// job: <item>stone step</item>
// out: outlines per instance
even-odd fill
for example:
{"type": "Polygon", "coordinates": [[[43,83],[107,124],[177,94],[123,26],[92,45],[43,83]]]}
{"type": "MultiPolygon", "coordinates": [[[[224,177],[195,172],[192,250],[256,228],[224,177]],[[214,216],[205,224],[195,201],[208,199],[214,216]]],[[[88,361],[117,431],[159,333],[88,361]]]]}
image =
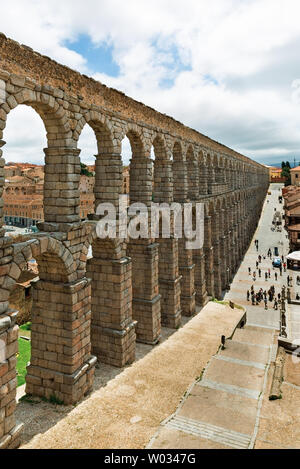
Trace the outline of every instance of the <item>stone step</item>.
{"type": "Polygon", "coordinates": [[[224,357],[224,356],[252,362],[260,363],[265,365],[268,361],[269,353],[269,347],[265,346],[260,347],[260,346],[254,344],[250,344],[246,342],[240,342],[233,340],[227,340],[226,343],[226,348],[219,353],[224,357]]]}
{"type": "Polygon", "coordinates": [[[184,417],[180,416],[176,416],[167,423],[166,427],[174,429],[202,438],[214,441],[231,447],[237,449],[248,449],[251,440],[251,436],[206,423],[194,420],[184,417]]]}
{"type": "Polygon", "coordinates": [[[210,379],[204,379],[199,383],[198,382],[197,386],[207,387],[208,388],[226,392],[230,394],[237,395],[242,397],[246,397],[252,399],[257,400],[259,399],[260,391],[229,384],[217,382],[210,379]]]}
{"type": "Polygon", "coordinates": [[[256,345],[260,345],[269,346],[273,341],[273,332],[265,329],[259,328],[250,328],[246,327],[243,329],[236,329],[233,339],[238,342],[242,342],[249,343],[256,345]]]}
{"type": "Polygon", "coordinates": [[[237,364],[237,365],[248,366],[262,370],[265,370],[265,365],[262,363],[255,362],[247,360],[242,360],[238,358],[229,357],[225,355],[222,354],[222,352],[214,358],[217,360],[225,361],[225,362],[237,364]]]}

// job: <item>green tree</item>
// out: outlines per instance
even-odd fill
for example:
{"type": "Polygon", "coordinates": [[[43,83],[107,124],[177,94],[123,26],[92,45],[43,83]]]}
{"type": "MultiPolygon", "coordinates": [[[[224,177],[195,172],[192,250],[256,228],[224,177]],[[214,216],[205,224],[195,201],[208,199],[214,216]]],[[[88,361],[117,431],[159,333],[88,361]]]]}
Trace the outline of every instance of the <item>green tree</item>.
{"type": "Polygon", "coordinates": [[[291,185],[291,180],[290,167],[289,163],[287,162],[288,164],[285,165],[282,170],[281,176],[286,178],[285,186],[291,185]]]}
{"type": "Polygon", "coordinates": [[[93,175],[88,169],[86,165],[82,163],[80,163],[81,167],[81,173],[79,174],[84,175],[88,177],[92,177],[93,175]]]}

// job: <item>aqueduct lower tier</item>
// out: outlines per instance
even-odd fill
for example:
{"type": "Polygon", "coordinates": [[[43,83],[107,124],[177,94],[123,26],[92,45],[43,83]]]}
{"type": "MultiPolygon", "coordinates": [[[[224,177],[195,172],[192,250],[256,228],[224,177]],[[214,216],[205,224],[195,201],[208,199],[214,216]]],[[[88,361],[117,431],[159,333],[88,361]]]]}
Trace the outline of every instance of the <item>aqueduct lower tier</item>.
{"type": "Polygon", "coordinates": [[[15,447],[19,444],[20,426],[16,425],[14,414],[16,403],[16,360],[18,328],[15,324],[17,312],[9,309],[10,292],[31,258],[37,259],[40,280],[34,286],[32,318],[32,354],[26,381],[26,393],[48,398],[55,397],[68,404],[77,403],[92,387],[96,359],[120,367],[134,362],[136,341],[152,344],[158,343],[162,324],[175,329],[180,325],[182,315],[194,315],[196,303],[203,305],[209,296],[219,298],[230,283],[247,248],[257,225],[268,186],[268,172],[266,168],[168,117],[124,95],[36,53],[0,34],[0,339],[0,448],[15,447]],[[112,241],[98,239],[94,228],[98,218],[93,215],[89,221],[80,221],[79,206],[80,150],[76,146],[82,130],[87,123],[93,128],[97,139],[95,203],[110,202],[117,207],[122,188],[121,143],[126,135],[130,140],[132,152],[130,171],[130,202],[144,202],[149,208],[153,197],[155,202],[203,202],[205,206],[204,248],[187,251],[184,239],[144,239],[130,240],[126,243],[119,239],[112,241]],[[48,146],[45,150],[44,223],[40,224],[40,233],[26,236],[18,244],[6,236],[3,228],[4,142],[7,115],[21,103],[31,107],[40,115],[46,129],[48,146]],[[88,259],[89,246],[93,247],[93,257],[88,259]],[[153,146],[155,154],[154,166],[150,154],[153,146]]]}

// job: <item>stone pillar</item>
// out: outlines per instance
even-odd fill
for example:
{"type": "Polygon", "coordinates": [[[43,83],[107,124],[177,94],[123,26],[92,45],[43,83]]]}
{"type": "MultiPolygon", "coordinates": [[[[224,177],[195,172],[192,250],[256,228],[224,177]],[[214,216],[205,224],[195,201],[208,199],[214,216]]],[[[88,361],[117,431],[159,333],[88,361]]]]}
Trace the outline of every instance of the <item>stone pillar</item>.
{"type": "Polygon", "coordinates": [[[158,242],[160,246],[159,253],[159,289],[161,296],[161,318],[163,327],[176,328],[180,326],[181,322],[181,316],[180,293],[181,295],[180,283],[181,277],[179,276],[178,255],[178,240],[172,237],[169,239],[158,238],[158,242]]]}
{"type": "MultiPolygon", "coordinates": [[[[20,444],[20,436],[23,425],[16,423],[15,415],[16,403],[16,390],[17,386],[16,365],[16,355],[18,351],[18,332],[19,328],[16,324],[17,312],[9,310],[0,314],[0,449],[16,449],[20,444]]],[[[0,309],[2,305],[4,303],[0,303],[0,309]]],[[[0,297],[2,296],[0,289],[0,297]]]]}
{"type": "Polygon", "coordinates": [[[187,161],[188,171],[188,198],[191,200],[197,200],[199,196],[199,167],[198,160],[194,159],[190,159],[187,161]]]}
{"type": "Polygon", "coordinates": [[[227,267],[228,269],[227,260],[227,239],[225,225],[225,210],[222,209],[220,212],[220,234],[221,232],[220,241],[220,258],[222,259],[221,268],[221,272],[222,290],[223,290],[227,289],[228,285],[227,276],[227,267]]]}
{"type": "MultiPolygon", "coordinates": [[[[137,326],[136,331],[137,337],[137,341],[149,344],[155,344],[160,340],[161,334],[161,296],[159,292],[158,276],[159,244],[150,239],[130,239],[128,244],[127,251],[128,255],[132,258],[132,278],[133,300],[133,319],[137,321],[137,326]]],[[[150,159],[144,156],[140,157],[134,157],[131,162],[130,177],[130,197],[131,203],[138,202],[144,202],[149,208],[152,200],[152,163],[150,159]]]]}
{"type": "Polygon", "coordinates": [[[239,262],[238,253],[238,233],[237,210],[237,203],[235,202],[233,206],[233,228],[234,248],[234,273],[236,273],[238,266],[239,262]]]}
{"type": "Polygon", "coordinates": [[[133,317],[137,322],[136,332],[137,336],[137,341],[153,345],[159,341],[161,336],[161,295],[159,294],[158,273],[159,244],[146,240],[130,240],[127,249],[128,254],[132,259],[132,263],[133,317]]]}
{"type": "Polygon", "coordinates": [[[93,258],[89,259],[87,263],[87,276],[92,279],[92,323],[91,330],[92,352],[100,361],[113,366],[120,367],[133,363],[135,359],[135,346],[136,336],[135,332],[136,322],[132,320],[132,266],[131,259],[123,256],[118,244],[112,248],[112,240],[103,241],[96,240],[93,245],[93,258]]]}
{"type": "MultiPolygon", "coordinates": [[[[164,238],[160,229],[160,236],[157,240],[159,247],[159,291],[161,295],[161,319],[164,326],[174,328],[178,327],[181,323],[180,288],[180,282],[178,258],[178,240],[171,236],[171,238],[164,238]]],[[[168,160],[155,159],[154,178],[155,185],[154,198],[155,202],[171,204],[173,200],[173,185],[172,162],[168,160]]],[[[171,230],[173,226],[173,214],[172,215],[171,230]]]]}
{"type": "Polygon", "coordinates": [[[80,170],[80,157],[79,159],[80,150],[62,147],[60,148],[47,148],[44,150],[45,154],[45,171],[44,194],[44,214],[45,222],[67,223],[71,223],[80,221],[80,195],[79,190],[80,170]]]}
{"type": "Polygon", "coordinates": [[[230,282],[231,282],[235,274],[235,262],[236,264],[235,257],[235,249],[234,228],[233,209],[231,205],[231,207],[229,207],[227,212],[228,220],[229,235],[228,238],[228,247],[230,262],[230,282]]]}
{"type": "Polygon", "coordinates": [[[216,183],[215,176],[215,171],[213,167],[214,166],[209,165],[207,166],[208,184],[208,194],[213,194],[214,192],[214,187],[216,183]]]}
{"type": "Polygon", "coordinates": [[[199,165],[199,195],[207,195],[208,193],[208,169],[206,165],[202,162],[199,165]]]}
{"type": "Polygon", "coordinates": [[[95,173],[95,185],[94,189],[95,199],[95,210],[100,203],[112,203],[116,207],[118,207],[119,201],[119,196],[122,192],[122,169],[122,161],[120,153],[101,153],[96,156],[95,173]]]}
{"type": "Polygon", "coordinates": [[[205,264],[205,270],[206,286],[208,295],[215,298],[214,281],[214,255],[212,241],[211,216],[205,216],[204,225],[204,231],[205,229],[204,238],[204,242],[205,264]]]}
{"type": "Polygon", "coordinates": [[[92,388],[96,358],[91,355],[90,329],[91,323],[90,297],[91,295],[90,280],[85,278],[73,283],[63,283],[44,280],[39,280],[33,287],[32,329],[31,336],[31,361],[27,369],[26,384],[26,393],[60,401],[67,405],[75,404],[83,398],[92,388]]]}
{"type": "Polygon", "coordinates": [[[3,152],[1,149],[5,144],[4,140],[0,140],[0,240],[5,233],[3,227],[4,222],[3,219],[3,212],[4,204],[2,196],[3,196],[4,185],[5,181],[5,176],[4,169],[5,161],[3,157],[2,159],[3,152]]]}
{"type": "MultiPolygon", "coordinates": [[[[17,312],[9,309],[9,304],[10,288],[12,283],[12,279],[9,275],[12,264],[12,256],[13,252],[12,243],[12,238],[4,237],[4,230],[1,229],[2,223],[0,219],[0,449],[13,449],[18,447],[20,443],[20,434],[22,429],[22,425],[18,425],[15,420],[16,396],[17,381],[16,372],[16,355],[18,351],[18,327],[16,324],[17,312]]],[[[0,192],[2,192],[4,181],[3,172],[1,167],[0,172],[0,192]]],[[[0,149],[0,166],[5,161],[1,159],[2,153],[0,149]]]]}
{"type": "Polygon", "coordinates": [[[220,244],[219,240],[220,236],[219,225],[219,213],[215,212],[212,221],[212,236],[214,251],[214,290],[216,298],[220,299],[222,295],[222,290],[221,271],[220,248],[220,244]]]}
{"type": "Polygon", "coordinates": [[[193,255],[195,266],[195,281],[196,299],[196,303],[203,306],[207,303],[207,290],[206,286],[205,263],[205,259],[204,248],[194,251],[194,257],[193,255]]]}
{"type": "Polygon", "coordinates": [[[178,247],[179,253],[178,257],[179,265],[179,273],[182,278],[181,281],[181,294],[180,298],[181,302],[182,315],[189,317],[194,315],[196,310],[195,274],[195,265],[193,262],[193,256],[191,250],[186,249],[186,239],[183,237],[178,240],[178,247]]]}
{"type": "Polygon", "coordinates": [[[172,163],[170,160],[160,159],[157,158],[154,163],[154,193],[153,198],[155,203],[167,203],[171,204],[173,200],[173,182],[172,163]]]}
{"type": "Polygon", "coordinates": [[[152,177],[153,177],[152,162],[150,158],[146,156],[136,156],[131,160],[130,171],[130,203],[142,203],[149,207],[151,203],[152,199],[153,188],[152,177]]]}
{"type": "Polygon", "coordinates": [[[218,166],[214,168],[215,172],[215,182],[219,184],[223,184],[224,180],[223,181],[222,169],[218,166]]]}
{"type": "Polygon", "coordinates": [[[183,203],[187,201],[188,197],[188,188],[187,169],[187,165],[186,161],[174,160],[173,163],[173,173],[174,195],[174,201],[183,203]]]}

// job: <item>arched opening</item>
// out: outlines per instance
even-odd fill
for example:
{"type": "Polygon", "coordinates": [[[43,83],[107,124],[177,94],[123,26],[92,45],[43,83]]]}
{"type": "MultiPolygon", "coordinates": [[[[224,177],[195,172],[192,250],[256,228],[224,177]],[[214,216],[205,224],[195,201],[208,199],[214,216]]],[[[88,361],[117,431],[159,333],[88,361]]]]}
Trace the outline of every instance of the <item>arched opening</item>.
{"type": "Polygon", "coordinates": [[[45,127],[41,118],[33,108],[27,105],[20,105],[11,111],[7,118],[6,127],[4,133],[4,137],[7,143],[3,148],[6,164],[4,168],[4,191],[3,195],[4,209],[4,223],[6,232],[14,232],[19,234],[21,229],[31,230],[39,222],[44,220],[44,212],[43,207],[44,203],[43,190],[40,189],[44,187],[44,154],[43,150],[47,145],[47,141],[45,127]]]}
{"type": "Polygon", "coordinates": [[[80,175],[77,175],[79,181],[80,205],[80,218],[82,221],[88,219],[88,216],[95,213],[95,177],[96,167],[95,160],[98,150],[96,137],[94,129],[88,124],[86,124],[81,133],[78,142],[78,149],[80,149],[80,175]]]}
{"type": "Polygon", "coordinates": [[[172,163],[167,154],[165,142],[161,136],[157,135],[153,141],[151,149],[151,155],[153,163],[153,198],[154,202],[161,203],[171,203],[173,200],[173,180],[172,163]]]}

